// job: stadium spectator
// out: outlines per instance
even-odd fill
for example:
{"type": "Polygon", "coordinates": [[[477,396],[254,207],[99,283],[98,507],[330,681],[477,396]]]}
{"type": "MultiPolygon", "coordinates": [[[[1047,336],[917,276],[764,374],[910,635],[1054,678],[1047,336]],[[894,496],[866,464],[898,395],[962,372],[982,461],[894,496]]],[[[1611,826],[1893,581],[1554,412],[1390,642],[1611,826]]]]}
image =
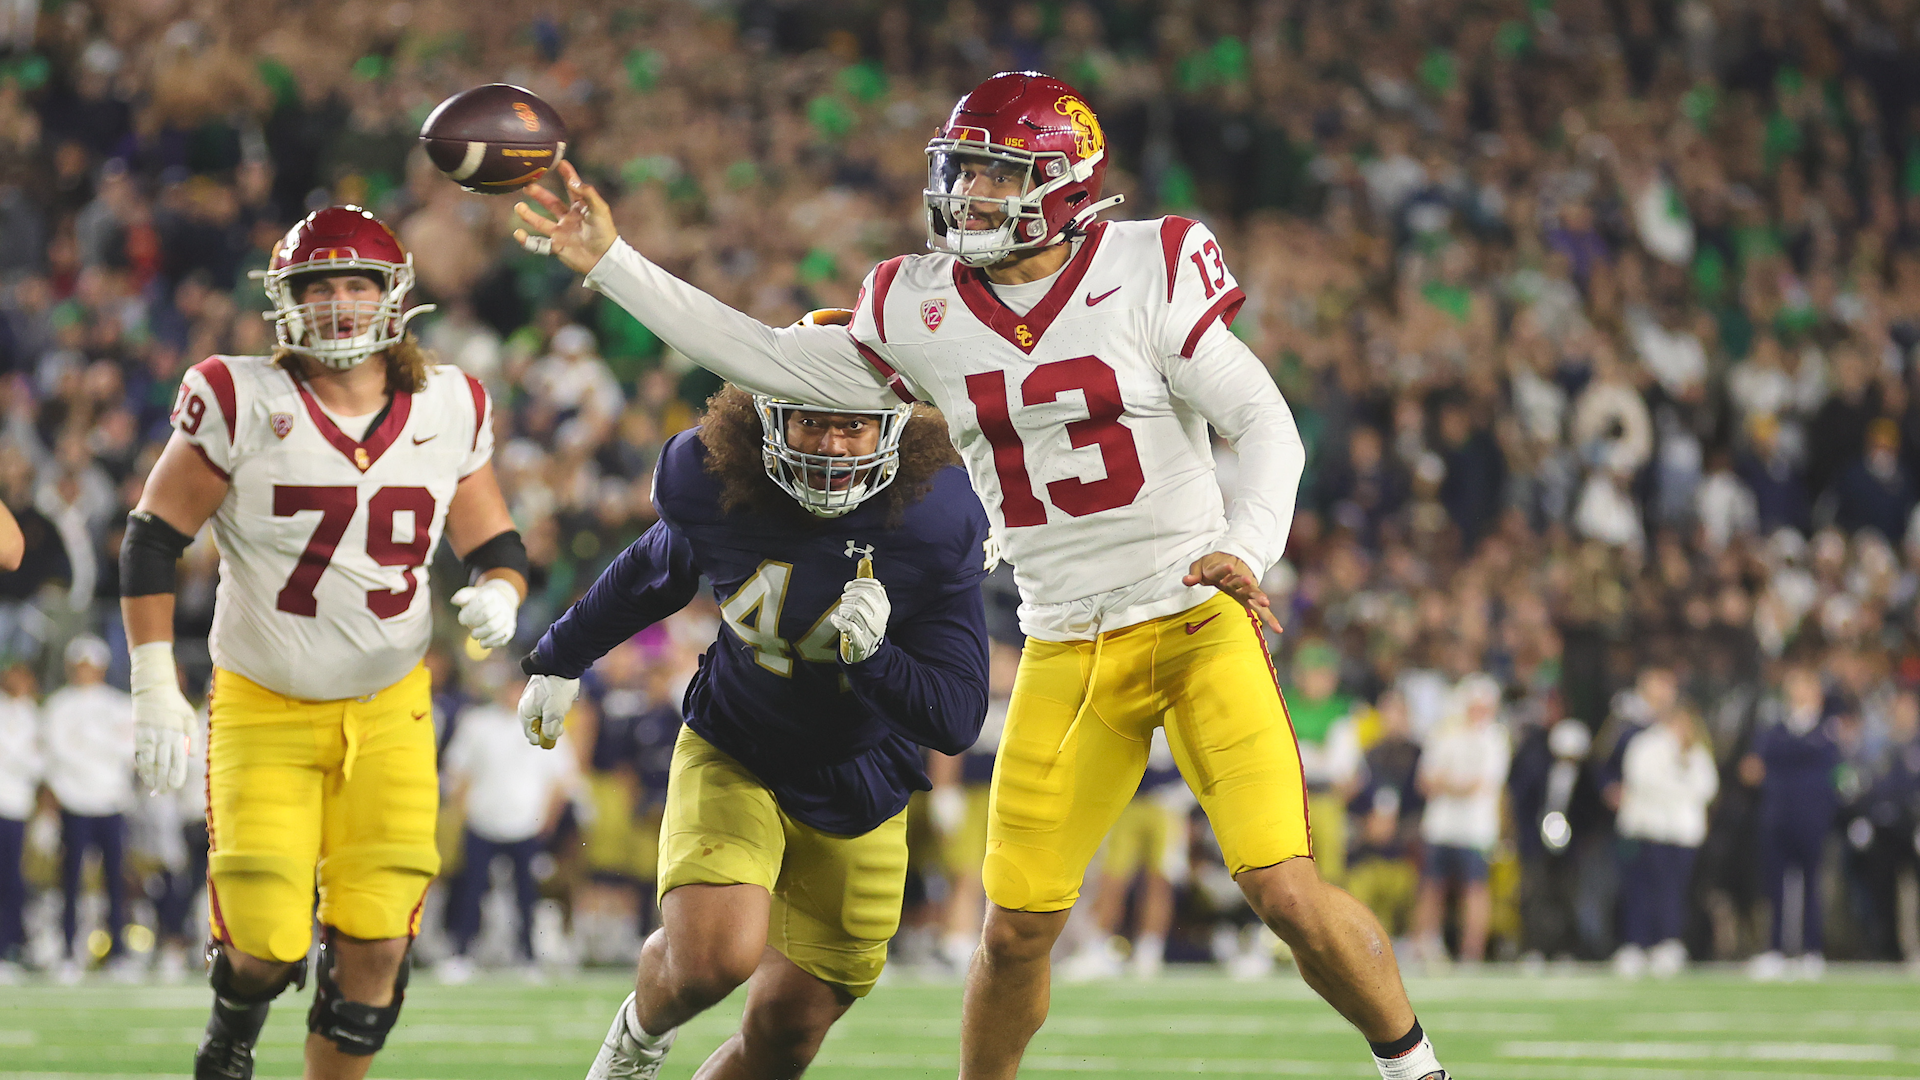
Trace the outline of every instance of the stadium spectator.
{"type": "Polygon", "coordinates": [[[1718,789],[1718,771],[1698,718],[1690,706],[1676,701],[1657,715],[1653,724],[1633,738],[1623,755],[1620,806],[1615,826],[1628,851],[1622,881],[1624,943],[1614,957],[1617,972],[1633,978],[1647,970],[1659,978],[1677,974],[1685,964],[1687,950],[1681,939],[1695,858],[1707,831],[1707,809],[1718,789]]]}
{"type": "Polygon", "coordinates": [[[78,917],[87,853],[98,854],[101,881],[108,900],[107,948],[96,951],[116,961],[123,957],[127,891],[124,869],[126,815],[134,805],[133,763],[134,741],[131,696],[103,681],[112,655],[105,641],[85,634],[70,641],[64,650],[68,683],[48,697],[43,708],[46,783],[60,808],[62,828],[62,937],[65,959],[60,972],[62,979],[78,979],[84,958],[88,943],[78,941],[78,917]]]}
{"type": "Polygon", "coordinates": [[[1838,802],[1833,780],[1840,753],[1830,729],[1828,708],[1819,672],[1798,663],[1785,671],[1779,701],[1739,767],[1743,783],[1759,787],[1758,850],[1763,886],[1772,908],[1768,950],[1752,958],[1751,973],[1757,979],[1776,979],[1788,974],[1788,959],[1797,959],[1801,975],[1817,979],[1824,971],[1825,926],[1819,873],[1826,842],[1833,828],[1838,802]]]}
{"type": "Polygon", "coordinates": [[[35,813],[43,766],[41,723],[34,676],[26,665],[15,663],[0,678],[0,740],[10,751],[0,758],[0,984],[16,982],[23,973],[27,938],[23,917],[27,894],[22,869],[27,824],[35,813]]]}
{"type": "Polygon", "coordinates": [[[460,807],[464,817],[463,862],[450,896],[447,924],[454,954],[439,966],[441,980],[453,983],[468,981],[474,971],[468,954],[481,929],[482,903],[490,888],[497,859],[509,861],[518,921],[513,940],[516,961],[527,966],[535,961],[532,937],[539,882],[534,865],[577,785],[577,759],[571,748],[551,753],[529,744],[514,711],[525,681],[509,678],[510,668],[503,662],[490,662],[482,667],[481,682],[491,690],[491,701],[469,706],[458,715],[453,736],[440,762],[451,788],[450,804],[460,807]]]}
{"type": "Polygon", "coordinates": [[[1418,782],[1426,803],[1420,832],[1426,848],[1413,934],[1420,956],[1432,964],[1446,959],[1441,940],[1442,918],[1449,893],[1457,887],[1460,897],[1460,960],[1473,965],[1485,958],[1491,900],[1488,885],[1489,857],[1500,836],[1499,800],[1510,762],[1509,737],[1499,718],[1501,693],[1498,683],[1482,673],[1465,676],[1454,690],[1454,715],[1428,739],[1419,763],[1418,782]]]}

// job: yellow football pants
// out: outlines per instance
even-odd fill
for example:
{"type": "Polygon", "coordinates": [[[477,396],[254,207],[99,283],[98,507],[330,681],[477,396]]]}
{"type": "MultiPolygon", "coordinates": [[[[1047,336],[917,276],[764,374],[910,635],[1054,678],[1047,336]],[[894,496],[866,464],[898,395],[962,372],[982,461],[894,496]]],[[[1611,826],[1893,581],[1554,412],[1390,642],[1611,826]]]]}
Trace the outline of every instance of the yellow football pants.
{"type": "Polygon", "coordinates": [[[1092,856],[1136,792],[1147,762],[1153,728],[1164,725],[1177,766],[1212,824],[1232,874],[1312,854],[1304,785],[1295,738],[1259,631],[1240,604],[1222,593],[1184,612],[1104,634],[1096,641],[1059,643],[1030,639],[1025,647],[994,772],[983,879],[986,894],[996,905],[1013,910],[1056,911],[1073,905],[1092,856]]]}
{"type": "Polygon", "coordinates": [[[299,961],[310,947],[317,885],[319,921],[355,938],[378,940],[416,934],[421,904],[440,863],[435,844],[438,788],[429,674],[421,665],[395,684],[365,699],[314,702],[288,698],[223,669],[214,671],[208,756],[209,892],[214,937],[251,956],[284,962],[299,961]]]}

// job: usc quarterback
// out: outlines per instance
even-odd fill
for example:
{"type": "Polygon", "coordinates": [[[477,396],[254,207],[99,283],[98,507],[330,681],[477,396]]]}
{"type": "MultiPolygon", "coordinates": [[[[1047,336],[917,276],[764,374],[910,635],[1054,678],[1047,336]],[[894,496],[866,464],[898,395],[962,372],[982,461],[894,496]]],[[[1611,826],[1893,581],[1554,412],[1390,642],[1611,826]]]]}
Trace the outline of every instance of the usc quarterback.
{"type": "Polygon", "coordinates": [[[210,646],[214,663],[207,756],[212,1013],[194,1063],[197,1080],[246,1080],[270,1002],[292,983],[304,985],[315,907],[322,930],[304,1060],[307,1080],[360,1080],[396,1022],[407,980],[408,953],[427,886],[440,867],[433,839],[438,797],[429,676],[421,661],[432,630],[432,607],[423,572],[444,531],[475,581],[452,598],[477,642],[493,648],[509,643],[525,588],[526,554],[491,468],[490,400],[479,382],[452,367],[431,365],[407,330],[412,260],[388,228],[364,210],[346,205],[313,212],[278,243],[264,277],[278,343],[272,356],[210,356],[185,375],[170,419],[174,429],[130,518],[122,550],[123,612],[131,649],[138,773],[155,789],[183,783],[194,713],[179,689],[171,647],[176,559],[209,518],[222,560],[210,646]]]}
{"type": "Polygon", "coordinates": [[[604,200],[563,165],[570,201],[529,188],[545,213],[519,203],[522,243],[555,255],[690,359],[751,390],[837,408],[874,408],[889,400],[925,399],[941,409],[1022,593],[1021,622],[1027,638],[992,779],[983,884],[992,906],[966,981],[960,1074],[963,1080],[1008,1080],[1048,1010],[1049,951],[1065,924],[1092,856],[1139,786],[1153,728],[1164,725],[1178,767],[1212,822],[1230,869],[1256,913],[1291,946],[1302,977],[1365,1035],[1386,1080],[1444,1080],[1446,1074],[1413,1014],[1385,933],[1363,905],[1321,879],[1315,865],[1298,749],[1257,624],[1279,626],[1257,582],[1283,552],[1305,456],[1291,413],[1264,366],[1227,328],[1244,299],[1209,228],[1191,218],[1102,222],[1106,140],[1086,100],[1064,82],[1036,72],[996,74],[963,97],[927,147],[926,222],[931,253],[890,258],[867,275],[850,327],[769,328],[667,274],[620,240],[604,200]],[[1237,447],[1241,490],[1227,511],[1209,453],[1209,423],[1237,447]]]}

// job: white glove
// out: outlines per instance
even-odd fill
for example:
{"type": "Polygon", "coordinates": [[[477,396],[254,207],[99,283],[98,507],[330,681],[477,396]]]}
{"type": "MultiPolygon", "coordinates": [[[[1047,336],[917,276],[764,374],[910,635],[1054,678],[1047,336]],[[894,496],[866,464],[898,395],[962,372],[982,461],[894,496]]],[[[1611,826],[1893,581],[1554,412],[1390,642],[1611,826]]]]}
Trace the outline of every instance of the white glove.
{"type": "Polygon", "coordinates": [[[846,584],[839,602],[829,617],[830,623],[841,634],[839,648],[841,659],[848,663],[858,663],[870,657],[877,649],[885,634],[890,613],[890,603],[883,585],[879,579],[871,577],[857,577],[846,584]]]}
{"type": "Polygon", "coordinates": [[[511,641],[517,625],[517,611],[521,601],[518,592],[510,582],[500,578],[490,578],[477,585],[463,588],[454,593],[451,600],[458,610],[458,621],[470,630],[471,635],[478,644],[489,649],[503,647],[511,641]]]}
{"type": "Polygon", "coordinates": [[[951,836],[958,832],[965,824],[967,805],[966,794],[959,785],[948,784],[935,787],[929,797],[930,815],[937,830],[942,836],[951,836]]]}
{"type": "Polygon", "coordinates": [[[565,719],[579,692],[579,680],[543,674],[530,676],[519,702],[518,711],[528,743],[551,750],[564,731],[565,719]]]}
{"type": "Polygon", "coordinates": [[[131,683],[135,736],[135,766],[142,784],[154,791],[171,791],[184,787],[191,748],[191,732],[195,719],[195,711],[180,691],[171,641],[155,641],[131,648],[131,683]]]}

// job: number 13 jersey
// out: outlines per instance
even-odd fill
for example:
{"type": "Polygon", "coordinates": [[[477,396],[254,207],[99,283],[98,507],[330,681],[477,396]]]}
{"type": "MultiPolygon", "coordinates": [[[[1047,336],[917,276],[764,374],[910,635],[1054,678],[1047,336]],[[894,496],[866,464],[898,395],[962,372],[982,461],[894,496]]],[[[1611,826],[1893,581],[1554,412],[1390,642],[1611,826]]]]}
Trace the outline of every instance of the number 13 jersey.
{"type": "Polygon", "coordinates": [[[369,695],[400,681],[421,659],[430,640],[432,615],[426,571],[459,481],[489,462],[493,445],[488,397],[480,383],[451,366],[430,367],[423,391],[395,393],[388,408],[365,433],[342,431],[309,390],[265,356],[214,356],[193,367],[183,380],[171,419],[173,426],[231,486],[212,520],[221,571],[210,643],[214,664],[289,698],[330,701],[369,695]]]}
{"type": "Polygon", "coordinates": [[[1230,533],[1200,402],[1217,406],[1279,403],[1272,381],[1244,349],[1245,367],[1231,373],[1196,350],[1211,328],[1230,324],[1244,299],[1209,229],[1188,218],[1095,223],[1051,285],[998,287],[948,254],[902,256],[879,265],[864,284],[850,330],[861,354],[902,393],[931,399],[940,406],[1021,590],[1024,632],[1047,640],[1076,639],[1181,611],[1204,601],[1214,590],[1180,583],[1192,561],[1214,550],[1238,555],[1259,575],[1276,557],[1289,520],[1238,522],[1230,533]],[[1013,298],[1045,288],[1029,311],[1013,298]]]}

